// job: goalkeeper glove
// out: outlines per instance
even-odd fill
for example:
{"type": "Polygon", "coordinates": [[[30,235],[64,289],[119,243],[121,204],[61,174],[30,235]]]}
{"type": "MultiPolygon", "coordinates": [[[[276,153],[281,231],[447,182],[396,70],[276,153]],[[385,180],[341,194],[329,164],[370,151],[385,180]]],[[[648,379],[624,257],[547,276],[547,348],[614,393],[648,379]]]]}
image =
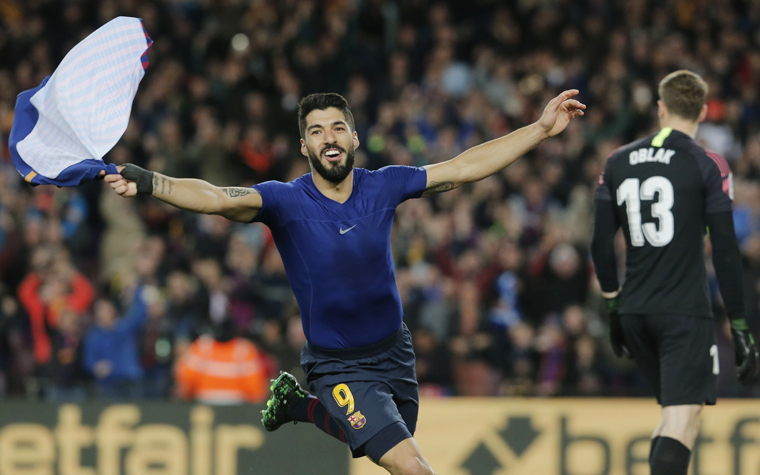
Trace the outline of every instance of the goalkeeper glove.
{"type": "Polygon", "coordinates": [[[618,310],[619,306],[618,296],[610,299],[605,299],[606,301],[609,318],[610,336],[611,344],[614,352],[617,357],[631,357],[630,352],[625,343],[622,326],[618,310]]]}
{"type": "Polygon", "coordinates": [[[740,382],[745,385],[750,385],[757,379],[760,368],[760,356],[751,331],[747,325],[746,320],[742,319],[731,320],[731,331],[734,343],[735,353],[735,362],[737,369],[737,377],[740,382]]]}

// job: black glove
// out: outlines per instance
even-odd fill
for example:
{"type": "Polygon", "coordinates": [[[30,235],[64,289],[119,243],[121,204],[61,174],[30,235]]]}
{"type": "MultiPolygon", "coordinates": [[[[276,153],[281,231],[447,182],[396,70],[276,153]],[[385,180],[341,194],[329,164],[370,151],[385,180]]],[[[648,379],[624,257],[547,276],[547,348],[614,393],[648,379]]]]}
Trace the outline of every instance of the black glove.
{"type": "Polygon", "coordinates": [[[132,164],[126,164],[120,173],[122,177],[129,181],[132,181],[136,183],[138,194],[153,194],[153,180],[154,172],[142,168],[132,164]]]}
{"type": "Polygon", "coordinates": [[[745,321],[741,319],[731,321],[731,331],[734,342],[735,354],[735,360],[738,380],[745,385],[751,385],[757,378],[760,371],[760,355],[752,334],[745,321]]]}
{"type": "Polygon", "coordinates": [[[618,310],[619,304],[618,297],[606,300],[609,317],[610,337],[611,344],[614,352],[617,357],[631,357],[630,353],[625,343],[622,326],[618,310]]]}

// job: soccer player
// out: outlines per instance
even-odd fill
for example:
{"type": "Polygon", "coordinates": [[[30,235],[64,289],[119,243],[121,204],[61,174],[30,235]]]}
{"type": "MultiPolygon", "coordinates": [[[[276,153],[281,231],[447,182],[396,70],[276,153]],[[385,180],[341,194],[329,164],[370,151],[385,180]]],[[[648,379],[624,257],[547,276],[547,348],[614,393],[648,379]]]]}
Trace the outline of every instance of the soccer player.
{"type": "Polygon", "coordinates": [[[686,475],[703,405],[715,403],[716,382],[719,369],[715,325],[712,313],[703,256],[705,227],[711,238],[713,263],[733,335],[738,379],[749,384],[758,371],[758,352],[745,319],[741,279],[741,259],[732,216],[733,177],[724,158],[701,147],[694,140],[699,124],[706,116],[708,87],[701,77],[689,71],[681,70],[667,75],[659,84],[658,114],[661,131],[622,147],[611,155],[600,178],[595,200],[596,206],[592,254],[599,282],[610,311],[610,335],[616,356],[629,355],[634,359],[654,388],[658,402],[662,407],[662,419],[652,436],[650,463],[652,475],[686,475]],[[622,226],[627,246],[625,283],[620,291],[613,243],[617,229],[622,226]]]}
{"type": "Polygon", "coordinates": [[[365,455],[394,475],[434,473],[413,438],[418,414],[418,390],[410,332],[403,323],[402,307],[396,284],[390,242],[391,225],[396,207],[405,200],[447,191],[495,174],[546,139],[562,132],[573,118],[583,115],[585,106],[573,98],[579,91],[567,90],[549,102],[539,120],[504,137],[476,146],[448,161],[423,167],[391,166],[374,171],[353,167],[355,149],[360,145],[351,111],[344,98],[336,94],[312,94],[301,101],[298,114],[302,154],[308,159],[312,172],[288,183],[269,181],[250,188],[219,188],[199,179],[174,179],[130,164],[104,179],[119,195],[130,197],[143,192],[181,209],[199,213],[217,214],[239,222],[261,222],[269,226],[299,305],[307,342],[301,356],[310,394],[303,390],[292,376],[283,372],[272,386],[273,393],[261,420],[269,432],[290,421],[310,422],[349,445],[355,458],[365,455]]]}

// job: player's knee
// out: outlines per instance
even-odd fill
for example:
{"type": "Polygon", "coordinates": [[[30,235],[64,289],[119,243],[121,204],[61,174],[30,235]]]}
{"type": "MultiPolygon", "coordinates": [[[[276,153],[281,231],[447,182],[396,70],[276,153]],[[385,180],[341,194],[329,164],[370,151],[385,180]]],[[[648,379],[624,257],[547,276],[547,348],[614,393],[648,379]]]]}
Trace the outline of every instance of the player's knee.
{"type": "Polygon", "coordinates": [[[684,405],[682,406],[672,406],[664,408],[662,429],[660,435],[675,438],[681,441],[689,448],[698,434],[702,405],[684,405]]]}
{"type": "Polygon", "coordinates": [[[663,420],[665,425],[686,428],[698,426],[702,407],[701,405],[684,405],[680,406],[672,406],[664,408],[663,413],[663,420]]]}

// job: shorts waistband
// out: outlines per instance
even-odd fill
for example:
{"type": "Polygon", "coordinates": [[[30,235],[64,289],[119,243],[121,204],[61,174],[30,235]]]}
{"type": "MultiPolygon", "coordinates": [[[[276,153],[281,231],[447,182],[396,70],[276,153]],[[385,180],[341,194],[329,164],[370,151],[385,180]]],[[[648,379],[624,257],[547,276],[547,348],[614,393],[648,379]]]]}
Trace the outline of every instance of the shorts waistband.
{"type": "Polygon", "coordinates": [[[370,345],[356,348],[338,349],[327,349],[317,347],[307,342],[305,346],[309,352],[316,356],[327,358],[352,359],[356,359],[372,357],[380,354],[392,348],[401,338],[407,326],[403,322],[400,327],[389,336],[378,342],[370,345]]]}

